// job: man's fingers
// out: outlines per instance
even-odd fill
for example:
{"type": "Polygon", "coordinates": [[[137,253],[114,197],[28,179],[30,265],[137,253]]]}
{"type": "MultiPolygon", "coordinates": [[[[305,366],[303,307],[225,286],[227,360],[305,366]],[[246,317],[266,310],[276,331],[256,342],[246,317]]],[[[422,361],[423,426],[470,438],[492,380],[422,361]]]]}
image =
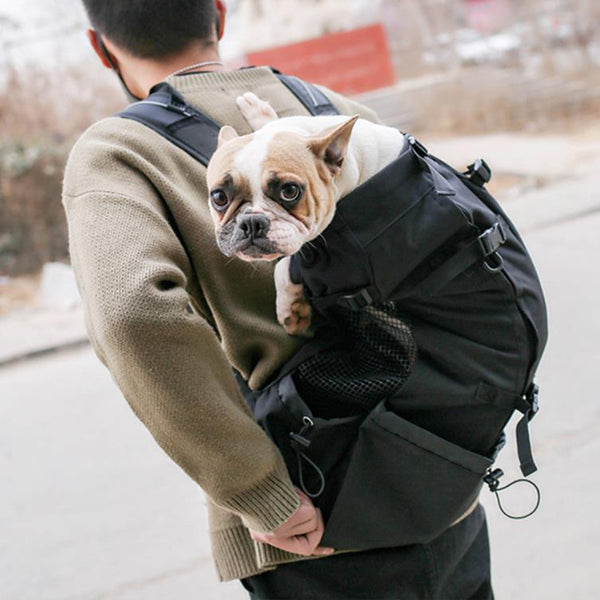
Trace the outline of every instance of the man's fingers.
{"type": "MultiPolygon", "coordinates": [[[[285,535],[293,536],[307,534],[313,532],[317,528],[318,524],[318,519],[316,513],[312,513],[305,521],[297,523],[292,527],[285,531],[285,535]]],[[[278,530],[278,534],[284,535],[283,531],[279,532],[278,530]]]]}
{"type": "Polygon", "coordinates": [[[295,536],[294,540],[296,548],[294,552],[307,556],[312,555],[317,548],[324,532],[324,527],[323,518],[320,509],[315,509],[316,525],[314,530],[301,536],[295,536]]]}
{"type": "Polygon", "coordinates": [[[260,533],[250,530],[250,534],[253,540],[262,542],[287,551],[306,556],[327,554],[331,553],[332,549],[318,547],[324,532],[324,524],[321,511],[313,506],[311,500],[301,497],[301,506],[291,519],[291,523],[286,523],[274,532],[266,533],[260,533]]]}

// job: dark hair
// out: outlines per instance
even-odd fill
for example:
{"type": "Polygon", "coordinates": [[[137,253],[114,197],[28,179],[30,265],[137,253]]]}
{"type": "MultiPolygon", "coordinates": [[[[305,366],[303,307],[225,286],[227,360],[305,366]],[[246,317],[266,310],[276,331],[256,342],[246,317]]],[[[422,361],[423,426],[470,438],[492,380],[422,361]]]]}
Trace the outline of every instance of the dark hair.
{"type": "Polygon", "coordinates": [[[139,58],[159,58],[168,57],[182,51],[193,42],[209,43],[214,40],[216,24],[218,17],[214,0],[82,0],[92,26],[122,49],[139,58]]]}

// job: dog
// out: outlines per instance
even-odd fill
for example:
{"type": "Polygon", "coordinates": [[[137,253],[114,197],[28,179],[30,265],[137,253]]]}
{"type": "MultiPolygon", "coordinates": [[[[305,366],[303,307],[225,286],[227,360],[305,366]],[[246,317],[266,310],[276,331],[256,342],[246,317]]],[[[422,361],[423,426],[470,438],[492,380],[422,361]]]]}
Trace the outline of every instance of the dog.
{"type": "Polygon", "coordinates": [[[294,335],[308,334],[311,322],[311,306],[303,294],[303,285],[292,282],[289,273],[290,257],[323,232],[333,219],[338,201],[398,157],[407,142],[405,137],[396,129],[352,116],[315,116],[279,118],[270,105],[250,92],[236,99],[238,106],[254,132],[240,137],[231,126],[221,127],[217,149],[207,167],[207,180],[211,215],[214,221],[218,247],[227,256],[236,256],[247,261],[280,259],[275,267],[276,311],[278,320],[287,333],[294,335]]]}

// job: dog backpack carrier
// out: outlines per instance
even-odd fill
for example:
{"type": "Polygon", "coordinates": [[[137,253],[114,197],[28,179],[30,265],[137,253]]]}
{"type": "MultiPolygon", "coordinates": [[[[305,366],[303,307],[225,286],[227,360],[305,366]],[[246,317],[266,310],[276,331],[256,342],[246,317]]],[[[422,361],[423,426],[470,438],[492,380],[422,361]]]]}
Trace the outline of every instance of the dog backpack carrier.
{"type": "MultiPolygon", "coordinates": [[[[484,186],[492,174],[484,161],[478,159],[463,175],[437,158],[409,134],[406,145],[396,160],[338,202],[335,217],[324,233],[291,258],[291,280],[302,284],[311,303],[316,332],[264,390],[244,391],[255,418],[281,450],[293,481],[322,509],[326,527],[322,544],[340,549],[374,548],[426,542],[441,534],[475,504],[484,483],[497,492],[502,471],[492,467],[505,438],[503,431],[514,411],[522,413],[516,431],[518,454],[524,476],[535,472],[527,425],[538,409],[538,389],[532,380],[547,339],[546,309],[540,283],[525,245],[512,223],[484,186]]],[[[143,101],[132,105],[120,115],[147,124],[206,165],[215,149],[219,126],[190,106],[178,92],[163,82],[143,101]]],[[[299,79],[276,74],[313,115],[338,113],[321,91],[299,79]]]]}

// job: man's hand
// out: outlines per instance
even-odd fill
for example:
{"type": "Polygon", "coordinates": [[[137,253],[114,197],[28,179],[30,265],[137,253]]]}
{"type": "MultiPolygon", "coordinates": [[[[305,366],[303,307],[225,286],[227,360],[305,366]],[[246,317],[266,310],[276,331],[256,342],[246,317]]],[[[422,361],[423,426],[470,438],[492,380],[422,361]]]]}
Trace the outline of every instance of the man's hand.
{"type": "Polygon", "coordinates": [[[300,506],[294,514],[282,525],[274,531],[267,533],[260,533],[250,530],[251,539],[269,544],[286,551],[306,556],[331,554],[334,549],[317,547],[324,533],[324,524],[321,512],[303,492],[296,488],[300,501],[300,506]]]}

